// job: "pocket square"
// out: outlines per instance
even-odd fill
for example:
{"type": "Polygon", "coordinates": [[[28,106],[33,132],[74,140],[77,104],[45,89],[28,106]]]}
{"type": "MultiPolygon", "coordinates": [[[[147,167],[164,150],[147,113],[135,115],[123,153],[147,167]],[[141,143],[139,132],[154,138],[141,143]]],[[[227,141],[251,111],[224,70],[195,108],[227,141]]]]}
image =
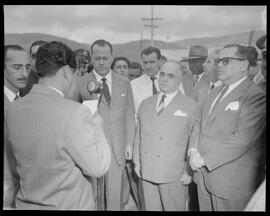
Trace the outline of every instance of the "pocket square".
{"type": "Polygon", "coordinates": [[[237,101],[233,102],[232,102],[227,105],[225,109],[226,110],[230,110],[235,111],[239,109],[239,102],[237,101]]]}
{"type": "Polygon", "coordinates": [[[174,116],[187,116],[187,113],[185,113],[178,109],[174,114],[174,116]]]}
{"type": "Polygon", "coordinates": [[[124,94],[121,94],[121,96],[126,96],[125,92],[124,94]]]}

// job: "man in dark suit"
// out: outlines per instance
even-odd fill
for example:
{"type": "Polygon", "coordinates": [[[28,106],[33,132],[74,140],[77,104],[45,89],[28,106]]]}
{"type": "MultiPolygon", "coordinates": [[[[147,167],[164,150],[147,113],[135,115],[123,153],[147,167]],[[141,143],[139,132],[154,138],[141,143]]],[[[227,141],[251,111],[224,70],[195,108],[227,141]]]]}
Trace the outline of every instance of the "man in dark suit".
{"type": "Polygon", "coordinates": [[[43,46],[38,50],[36,63],[38,72],[40,76],[39,83],[34,85],[29,94],[17,100],[11,104],[7,114],[7,123],[8,139],[11,150],[16,159],[16,168],[18,172],[20,185],[16,198],[16,209],[22,209],[71,210],[95,210],[96,206],[93,194],[92,186],[88,179],[95,177],[99,177],[105,174],[109,168],[111,157],[110,148],[106,140],[104,132],[102,128],[102,121],[101,116],[97,113],[93,116],[87,107],[71,100],[73,94],[78,94],[78,79],[79,71],[76,64],[75,55],[71,49],[61,42],[52,41],[43,46]]]}
{"type": "Polygon", "coordinates": [[[184,90],[186,95],[191,97],[197,101],[197,94],[201,89],[210,85],[210,81],[208,75],[204,73],[203,63],[204,63],[208,55],[208,51],[207,47],[203,46],[196,45],[190,47],[189,54],[187,60],[189,63],[189,67],[192,73],[193,74],[187,74],[187,75],[183,77],[181,84],[184,90]]]}
{"type": "Polygon", "coordinates": [[[192,98],[183,95],[178,89],[182,76],[178,63],[168,61],[161,66],[159,77],[159,86],[161,91],[157,94],[145,99],[140,106],[138,114],[138,123],[134,145],[134,155],[133,159],[135,166],[135,172],[143,179],[143,185],[146,209],[148,211],[187,211],[186,203],[188,190],[187,186],[191,181],[191,177],[188,173],[186,161],[186,153],[189,137],[193,127],[195,113],[197,110],[197,104],[192,98]]]}
{"type": "MultiPolygon", "coordinates": [[[[113,50],[112,45],[108,42],[104,40],[96,40],[91,46],[91,61],[94,67],[93,71],[91,73],[87,74],[80,78],[80,101],[95,99],[95,95],[87,90],[88,83],[93,81],[102,83],[103,88],[102,88],[98,107],[98,111],[104,120],[104,129],[106,137],[111,147],[113,158],[108,173],[104,178],[105,180],[105,188],[98,188],[98,200],[103,199],[99,202],[106,205],[99,208],[105,210],[121,210],[120,208],[122,200],[120,194],[121,194],[122,184],[121,179],[125,166],[126,159],[131,159],[132,156],[133,142],[135,131],[135,116],[132,92],[130,83],[128,79],[111,71],[111,65],[113,60],[112,56],[113,50]],[[107,201],[104,203],[103,195],[107,201]]],[[[98,186],[104,180],[100,179],[98,181],[98,186]]]]}
{"type": "Polygon", "coordinates": [[[4,49],[4,177],[3,181],[4,185],[3,198],[3,208],[15,208],[15,199],[17,191],[19,186],[18,177],[14,163],[14,159],[13,154],[11,154],[9,146],[7,144],[6,116],[7,111],[13,101],[19,98],[19,90],[25,87],[26,85],[31,65],[29,55],[26,50],[21,47],[17,45],[6,45],[4,49]]]}
{"type": "Polygon", "coordinates": [[[252,195],[262,180],[263,176],[263,159],[260,138],[265,127],[266,103],[265,93],[251,81],[247,77],[250,58],[250,54],[247,47],[235,44],[224,46],[221,54],[221,58],[219,59],[218,74],[224,85],[214,89],[210,93],[206,100],[192,132],[188,154],[190,158],[190,165],[192,169],[196,171],[195,175],[198,180],[198,191],[200,211],[236,211],[243,210],[252,195]]]}
{"type": "Polygon", "coordinates": [[[47,43],[47,42],[40,40],[39,41],[35,41],[30,47],[30,48],[31,66],[32,64],[31,69],[28,78],[27,85],[22,89],[20,89],[20,96],[22,97],[29,93],[33,85],[38,83],[39,76],[38,76],[36,68],[36,55],[39,48],[41,46],[47,43]]]}

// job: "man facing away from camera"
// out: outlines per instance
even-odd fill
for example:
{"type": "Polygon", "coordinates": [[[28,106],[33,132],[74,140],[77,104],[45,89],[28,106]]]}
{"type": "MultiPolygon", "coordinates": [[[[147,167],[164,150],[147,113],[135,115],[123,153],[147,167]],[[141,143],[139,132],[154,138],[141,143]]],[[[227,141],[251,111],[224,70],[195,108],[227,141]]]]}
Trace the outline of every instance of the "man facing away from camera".
{"type": "Polygon", "coordinates": [[[40,76],[39,83],[34,85],[29,94],[15,101],[10,107],[7,113],[7,126],[9,146],[16,159],[16,169],[18,173],[20,182],[19,190],[16,197],[16,209],[38,209],[63,210],[67,209],[80,210],[96,210],[96,205],[93,196],[92,184],[88,181],[92,177],[99,177],[105,174],[109,168],[111,157],[110,148],[106,140],[102,127],[102,119],[97,113],[93,116],[87,107],[71,100],[68,98],[74,98],[73,94],[78,94],[78,80],[79,71],[76,64],[75,55],[71,49],[64,44],[60,42],[53,41],[44,45],[38,50],[36,64],[37,70],[40,76]]]}

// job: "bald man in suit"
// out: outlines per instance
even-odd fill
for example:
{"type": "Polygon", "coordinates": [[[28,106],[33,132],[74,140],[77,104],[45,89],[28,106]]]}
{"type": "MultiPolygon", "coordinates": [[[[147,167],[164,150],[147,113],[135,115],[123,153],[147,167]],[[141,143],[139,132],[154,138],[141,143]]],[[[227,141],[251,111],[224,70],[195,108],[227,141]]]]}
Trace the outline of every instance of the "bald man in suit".
{"type": "Polygon", "coordinates": [[[262,181],[263,173],[263,161],[261,144],[259,140],[265,127],[265,116],[266,112],[265,99],[265,93],[246,77],[250,60],[247,48],[240,45],[226,45],[222,50],[218,68],[218,74],[224,85],[214,89],[207,98],[205,103],[197,120],[192,133],[188,152],[191,168],[196,171],[196,177],[198,181],[198,192],[200,211],[239,211],[243,210],[251,196],[262,181]]]}
{"type": "Polygon", "coordinates": [[[103,210],[121,210],[121,192],[123,183],[121,179],[124,171],[126,159],[131,159],[132,155],[133,143],[135,132],[135,115],[132,92],[130,83],[128,79],[111,71],[112,57],[112,47],[110,43],[104,40],[97,40],[92,44],[91,49],[92,54],[91,59],[94,69],[91,73],[85,75],[80,78],[80,101],[95,99],[96,94],[92,93],[87,90],[87,86],[90,81],[99,82],[103,84],[103,88],[100,102],[98,106],[98,111],[104,120],[104,124],[103,126],[106,137],[111,147],[113,157],[111,165],[109,169],[108,174],[105,178],[105,192],[103,188],[97,188],[101,190],[101,194],[98,194],[98,200],[102,199],[100,209],[103,210]]]}
{"type": "Polygon", "coordinates": [[[188,173],[188,168],[186,162],[186,152],[190,134],[192,130],[197,105],[195,101],[189,97],[183,95],[178,89],[182,77],[182,73],[177,63],[169,61],[162,65],[159,76],[159,86],[161,90],[159,93],[144,100],[140,106],[138,116],[138,123],[134,145],[134,155],[133,160],[135,164],[135,172],[143,179],[143,185],[146,209],[148,211],[186,211],[186,205],[188,189],[187,185],[191,182],[191,177],[188,173]]]}

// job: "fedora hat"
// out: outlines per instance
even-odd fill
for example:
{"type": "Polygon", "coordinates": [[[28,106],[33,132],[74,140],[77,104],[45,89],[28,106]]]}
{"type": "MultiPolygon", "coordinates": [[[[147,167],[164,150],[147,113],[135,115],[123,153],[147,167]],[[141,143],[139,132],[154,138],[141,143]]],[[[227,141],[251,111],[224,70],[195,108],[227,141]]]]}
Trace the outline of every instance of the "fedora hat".
{"type": "Polygon", "coordinates": [[[206,46],[194,45],[195,46],[191,46],[189,51],[189,55],[187,59],[187,60],[194,59],[207,58],[208,54],[208,48],[206,46]]]}

